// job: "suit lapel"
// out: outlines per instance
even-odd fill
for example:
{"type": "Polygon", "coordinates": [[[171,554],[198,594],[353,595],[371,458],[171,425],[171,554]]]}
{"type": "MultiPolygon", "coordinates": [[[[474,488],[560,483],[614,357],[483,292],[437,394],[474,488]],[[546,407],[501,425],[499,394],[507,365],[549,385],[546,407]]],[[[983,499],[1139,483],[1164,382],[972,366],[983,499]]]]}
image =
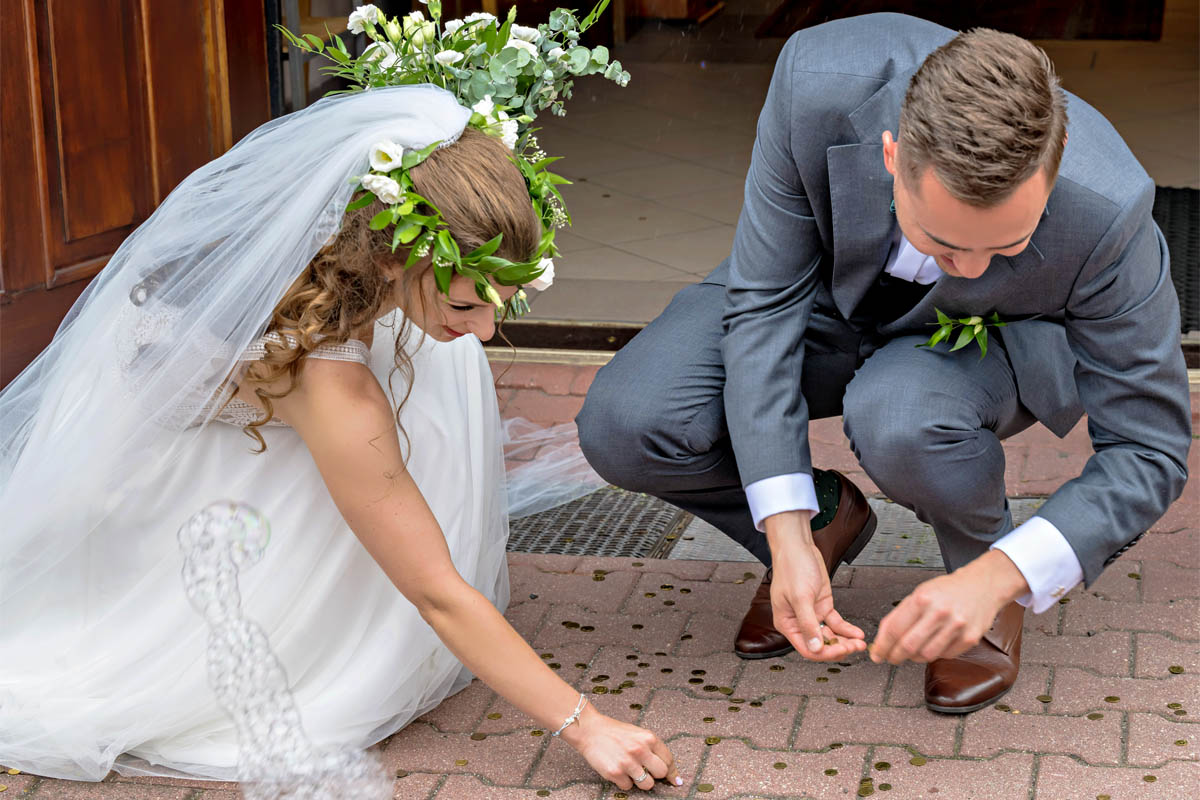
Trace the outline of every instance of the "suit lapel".
{"type": "Polygon", "coordinates": [[[892,194],[892,177],[884,168],[881,145],[858,144],[838,146],[828,149],[827,156],[830,184],[834,248],[832,291],[834,302],[842,316],[848,319],[883,269],[896,219],[890,209],[892,194]]]}
{"type": "Polygon", "coordinates": [[[834,263],[831,289],[835,304],[843,317],[848,320],[882,270],[895,226],[895,217],[891,210],[893,180],[883,164],[881,137],[884,129],[896,133],[902,97],[912,75],[911,71],[896,76],[882,85],[866,102],[848,116],[860,143],[832,147],[827,150],[827,162],[830,185],[834,240],[834,263]]]}

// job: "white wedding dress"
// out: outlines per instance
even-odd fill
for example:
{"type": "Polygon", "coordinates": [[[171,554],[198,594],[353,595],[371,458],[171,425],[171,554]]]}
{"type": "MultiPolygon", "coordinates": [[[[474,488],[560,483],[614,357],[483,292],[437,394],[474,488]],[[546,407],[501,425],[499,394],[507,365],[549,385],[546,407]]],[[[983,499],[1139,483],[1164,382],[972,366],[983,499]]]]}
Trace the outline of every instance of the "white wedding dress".
{"type": "MultiPolygon", "coordinates": [[[[307,735],[317,747],[363,748],[381,740],[465,685],[471,678],[360,544],[335,507],[301,438],[283,424],[260,428],[269,448],[261,455],[236,421],[236,409],[201,429],[180,458],[111,507],[87,509],[96,528],[86,540],[30,588],[3,604],[0,622],[0,763],[40,775],[99,781],[113,768],[125,774],[186,774],[219,779],[237,778],[238,741],[231,719],[220,708],[206,678],[206,623],[185,598],[176,532],[188,517],[215,500],[230,499],[255,507],[268,519],[272,537],[261,561],[241,576],[242,612],[261,626],[285,669],[307,735]]],[[[491,371],[475,336],[446,343],[425,339],[413,355],[413,387],[400,415],[410,445],[408,467],[441,526],[458,572],[503,611],[509,597],[505,552],[507,525],[501,429],[491,371]]],[[[356,341],[318,356],[365,361],[386,389],[392,371],[394,332],[386,319],[376,326],[372,349],[356,341]]],[[[63,474],[61,496],[39,500],[50,505],[72,503],[72,475],[63,474]]]]}

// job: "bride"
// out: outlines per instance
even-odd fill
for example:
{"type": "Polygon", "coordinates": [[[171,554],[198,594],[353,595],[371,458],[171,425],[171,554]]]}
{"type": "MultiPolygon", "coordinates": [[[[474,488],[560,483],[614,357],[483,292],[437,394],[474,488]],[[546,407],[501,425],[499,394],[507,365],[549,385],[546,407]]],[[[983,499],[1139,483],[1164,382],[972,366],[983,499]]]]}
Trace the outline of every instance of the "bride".
{"type": "MultiPolygon", "coordinates": [[[[284,666],[307,735],[317,747],[368,747],[432,708],[475,676],[574,747],[600,775],[624,788],[652,789],[656,778],[680,784],[669,750],[652,732],[606,717],[545,665],[500,614],[508,599],[502,443],[492,377],[478,342],[492,337],[498,315],[525,311],[523,286],[548,277],[554,226],[566,217],[543,155],[503,139],[513,132],[503,105],[428,85],[390,86],[437,70],[432,59],[379,66],[378,53],[350,63],[374,88],[331,98],[267,124],[183,182],[123,245],[73,309],[50,345],[0,396],[0,763],[50,777],[101,780],[109,771],[238,779],[238,732],[206,681],[204,620],[187,603],[175,533],[196,511],[223,497],[255,506],[271,525],[272,541],[259,565],[241,580],[242,603],[284,666]]],[[[498,22],[480,17],[439,36],[437,46],[470,55],[486,74],[489,58],[522,48],[478,32],[498,22]]],[[[395,53],[416,49],[414,30],[363,6],[357,23],[395,53]]],[[[567,74],[544,25],[535,69],[556,58],[555,90],[567,74]]]]}

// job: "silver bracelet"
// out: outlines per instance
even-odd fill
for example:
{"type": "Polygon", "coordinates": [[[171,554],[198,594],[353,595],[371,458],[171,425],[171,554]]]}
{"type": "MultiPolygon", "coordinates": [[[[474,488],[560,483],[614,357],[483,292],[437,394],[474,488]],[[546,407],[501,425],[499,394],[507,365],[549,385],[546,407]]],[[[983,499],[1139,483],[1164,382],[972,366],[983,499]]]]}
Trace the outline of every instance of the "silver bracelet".
{"type": "Polygon", "coordinates": [[[587,696],[581,692],[579,701],[573,713],[565,719],[561,727],[556,731],[552,733],[552,737],[559,737],[563,730],[573,723],[577,723],[583,709],[587,702],[587,696]]]}

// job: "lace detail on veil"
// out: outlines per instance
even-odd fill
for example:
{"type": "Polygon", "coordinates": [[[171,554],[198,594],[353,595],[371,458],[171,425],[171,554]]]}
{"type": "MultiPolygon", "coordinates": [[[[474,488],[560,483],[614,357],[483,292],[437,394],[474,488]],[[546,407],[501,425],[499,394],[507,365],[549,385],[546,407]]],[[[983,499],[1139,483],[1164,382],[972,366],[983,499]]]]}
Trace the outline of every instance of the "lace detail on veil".
{"type": "MultiPolygon", "coordinates": [[[[161,304],[150,312],[132,305],[122,311],[116,339],[117,357],[114,365],[123,385],[129,386],[138,367],[138,358],[182,321],[182,313],[174,308],[161,304]]],[[[157,422],[170,429],[179,430],[197,426],[209,420],[243,427],[257,420],[262,414],[258,408],[235,397],[230,398],[233,387],[226,384],[212,397],[187,396],[167,406],[151,410],[157,422]]],[[[363,341],[349,340],[341,344],[319,345],[308,357],[369,365],[370,350],[363,341]]],[[[267,341],[283,341],[279,334],[267,334],[256,341],[236,358],[240,374],[244,365],[261,359],[265,354],[267,341]]],[[[205,342],[196,350],[216,353],[215,361],[227,359],[233,354],[226,343],[205,342]]],[[[287,427],[287,423],[273,417],[265,425],[287,427]]],[[[129,398],[133,400],[134,392],[128,391],[129,398]]]]}

